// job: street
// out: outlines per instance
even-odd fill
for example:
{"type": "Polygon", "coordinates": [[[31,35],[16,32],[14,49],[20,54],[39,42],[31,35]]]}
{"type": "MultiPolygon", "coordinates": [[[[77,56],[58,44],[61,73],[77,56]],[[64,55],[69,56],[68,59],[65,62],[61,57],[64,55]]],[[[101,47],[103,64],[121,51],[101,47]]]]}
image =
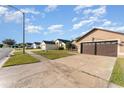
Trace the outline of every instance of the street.
{"type": "Polygon", "coordinates": [[[0,48],[0,60],[4,58],[5,57],[7,57],[12,50],[13,49],[7,48],[0,48]]]}

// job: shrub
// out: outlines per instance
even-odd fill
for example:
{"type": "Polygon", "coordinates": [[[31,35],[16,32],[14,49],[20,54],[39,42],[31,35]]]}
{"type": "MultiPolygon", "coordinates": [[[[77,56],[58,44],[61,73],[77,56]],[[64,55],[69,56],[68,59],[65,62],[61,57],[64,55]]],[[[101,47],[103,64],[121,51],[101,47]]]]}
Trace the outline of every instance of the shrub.
{"type": "Polygon", "coordinates": [[[58,50],[64,50],[64,47],[59,47],[58,50]]]}

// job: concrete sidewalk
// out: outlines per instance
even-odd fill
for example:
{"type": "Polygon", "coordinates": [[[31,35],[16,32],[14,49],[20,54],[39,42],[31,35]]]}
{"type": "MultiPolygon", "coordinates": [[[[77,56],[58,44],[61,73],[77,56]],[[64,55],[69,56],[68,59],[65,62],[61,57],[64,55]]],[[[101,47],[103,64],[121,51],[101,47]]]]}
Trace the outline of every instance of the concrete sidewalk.
{"type": "Polygon", "coordinates": [[[42,62],[44,62],[51,61],[49,59],[44,57],[40,55],[38,55],[34,53],[29,50],[25,52],[32,56],[38,59],[42,62]]]}

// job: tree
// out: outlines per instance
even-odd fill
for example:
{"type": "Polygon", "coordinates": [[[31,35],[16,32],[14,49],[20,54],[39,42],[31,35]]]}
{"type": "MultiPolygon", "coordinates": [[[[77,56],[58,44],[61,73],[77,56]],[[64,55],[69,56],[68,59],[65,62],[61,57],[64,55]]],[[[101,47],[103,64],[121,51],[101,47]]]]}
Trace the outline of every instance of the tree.
{"type": "Polygon", "coordinates": [[[2,41],[3,43],[10,47],[16,43],[16,41],[12,39],[6,39],[2,41]]]}
{"type": "Polygon", "coordinates": [[[0,48],[4,47],[3,46],[3,44],[0,44],[0,48]]]}
{"type": "Polygon", "coordinates": [[[67,42],[66,45],[66,49],[69,49],[67,50],[71,49],[72,45],[71,42],[67,42]]]}
{"type": "Polygon", "coordinates": [[[19,43],[18,46],[19,48],[23,48],[23,43],[19,43]]]}

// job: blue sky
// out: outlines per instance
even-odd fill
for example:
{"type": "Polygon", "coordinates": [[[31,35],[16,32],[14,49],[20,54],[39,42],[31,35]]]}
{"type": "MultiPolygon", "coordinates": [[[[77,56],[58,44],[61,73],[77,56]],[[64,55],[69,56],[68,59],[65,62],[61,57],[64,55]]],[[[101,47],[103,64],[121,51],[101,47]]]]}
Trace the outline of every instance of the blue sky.
{"type": "MultiPolygon", "coordinates": [[[[74,39],[74,38],[82,35],[89,31],[91,29],[95,27],[97,27],[112,30],[122,32],[124,32],[124,16],[123,9],[124,11],[124,6],[90,6],[92,5],[84,6],[74,6],[70,5],[56,6],[48,6],[38,5],[40,6],[35,5],[33,6],[14,6],[16,7],[22,11],[25,12],[26,16],[26,38],[26,42],[32,42],[46,40],[54,40],[58,38],[69,39],[74,39]]],[[[10,38],[14,39],[18,42],[22,42],[22,17],[21,13],[11,8],[1,6],[0,9],[0,34],[0,41],[4,40],[6,38],[10,38]]]]}

